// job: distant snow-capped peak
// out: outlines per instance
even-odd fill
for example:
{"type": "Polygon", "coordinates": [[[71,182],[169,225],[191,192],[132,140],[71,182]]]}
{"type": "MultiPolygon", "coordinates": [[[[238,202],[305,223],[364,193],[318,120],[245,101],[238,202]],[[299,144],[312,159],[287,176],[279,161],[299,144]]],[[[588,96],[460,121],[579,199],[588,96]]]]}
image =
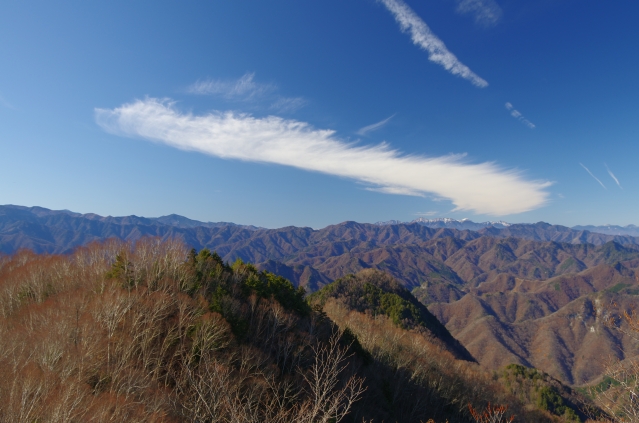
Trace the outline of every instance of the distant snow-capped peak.
{"type": "Polygon", "coordinates": [[[478,223],[474,222],[468,218],[464,218],[460,220],[451,218],[435,218],[431,219],[421,217],[409,222],[404,222],[397,220],[392,220],[374,223],[383,226],[390,225],[415,223],[430,227],[447,227],[459,229],[479,229],[485,227],[495,227],[502,228],[510,226],[512,225],[510,223],[502,221],[489,221],[478,223]]]}
{"type": "Polygon", "coordinates": [[[502,221],[489,221],[477,223],[467,218],[464,218],[460,220],[451,218],[440,218],[428,219],[421,217],[414,220],[410,223],[435,224],[441,223],[446,224],[469,224],[485,226],[496,226],[507,227],[511,225],[510,223],[502,221]]]}

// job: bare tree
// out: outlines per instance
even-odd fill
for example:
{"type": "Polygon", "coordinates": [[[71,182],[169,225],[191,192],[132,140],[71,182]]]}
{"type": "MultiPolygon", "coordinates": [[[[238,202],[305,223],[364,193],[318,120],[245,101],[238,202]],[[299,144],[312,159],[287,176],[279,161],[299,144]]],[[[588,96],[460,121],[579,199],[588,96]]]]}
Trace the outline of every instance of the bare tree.
{"type": "MultiPolygon", "coordinates": [[[[639,357],[630,357],[623,361],[611,360],[604,367],[604,381],[590,390],[597,403],[608,415],[604,416],[592,416],[600,420],[615,423],[639,423],[639,357]]],[[[609,328],[623,333],[636,341],[639,341],[639,317],[633,309],[630,313],[625,310],[620,314],[606,312],[603,316],[605,325],[609,328]]]]}
{"type": "Polygon", "coordinates": [[[340,345],[341,334],[335,331],[327,342],[317,344],[313,347],[314,361],[308,374],[303,375],[308,387],[309,400],[301,408],[298,415],[297,421],[303,423],[313,423],[317,422],[326,423],[330,421],[339,422],[348,414],[353,404],[359,399],[365,390],[363,384],[364,380],[353,375],[340,387],[340,379],[347,366],[348,348],[340,345]]]}
{"type": "Polygon", "coordinates": [[[592,389],[599,405],[610,415],[602,420],[618,423],[634,423],[639,422],[639,358],[632,358],[624,362],[618,362],[607,365],[605,369],[605,374],[612,383],[606,384],[602,384],[592,389]]]}
{"type": "Polygon", "coordinates": [[[468,408],[472,416],[476,423],[512,423],[515,418],[514,414],[506,418],[507,407],[502,405],[497,406],[493,406],[489,403],[483,411],[474,409],[471,404],[468,404],[468,408]]]}

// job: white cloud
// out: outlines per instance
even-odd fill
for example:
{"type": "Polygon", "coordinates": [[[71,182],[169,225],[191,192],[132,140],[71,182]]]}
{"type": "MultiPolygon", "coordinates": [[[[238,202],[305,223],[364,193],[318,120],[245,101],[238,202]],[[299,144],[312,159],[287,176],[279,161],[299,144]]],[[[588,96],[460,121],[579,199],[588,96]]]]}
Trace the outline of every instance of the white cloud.
{"type": "Polygon", "coordinates": [[[421,18],[405,3],[401,0],[380,0],[393,15],[399,24],[402,31],[410,34],[413,43],[429,53],[429,60],[430,60],[442,66],[451,73],[459,76],[470,81],[475,85],[482,88],[489,85],[486,81],[474,73],[465,65],[459,61],[455,55],[450,52],[442,41],[435,35],[421,18]]]}
{"type": "Polygon", "coordinates": [[[172,101],[149,98],[122,105],[114,109],[95,109],[96,122],[108,132],[123,136],[138,137],[188,151],[195,151],[222,158],[284,165],[348,178],[378,187],[386,192],[416,195],[427,194],[446,198],[453,202],[458,210],[473,210],[481,214],[504,215],[523,212],[540,207],[546,202],[548,194],[544,189],[551,183],[525,180],[517,171],[501,169],[493,163],[472,164],[464,161],[462,156],[425,157],[401,154],[384,143],[376,146],[363,146],[345,142],[337,138],[334,130],[319,130],[306,123],[273,116],[262,118],[228,112],[216,112],[203,115],[179,112],[172,101]]]}
{"type": "Polygon", "coordinates": [[[579,163],[590,175],[591,176],[605,189],[607,189],[605,185],[584,165],[581,163],[579,163]]]}
{"type": "Polygon", "coordinates": [[[218,95],[228,99],[243,100],[250,100],[272,92],[277,89],[275,85],[258,83],[254,80],[255,73],[247,73],[236,80],[231,80],[209,79],[202,81],[198,81],[187,88],[187,92],[192,94],[207,95],[218,95]]]}
{"type": "Polygon", "coordinates": [[[609,168],[607,164],[604,163],[606,168],[608,172],[611,177],[619,187],[623,189],[621,185],[620,184],[619,180],[617,178],[612,172],[609,168]]]}
{"type": "Polygon", "coordinates": [[[476,23],[486,26],[491,26],[496,24],[503,14],[502,10],[494,0],[457,0],[458,5],[457,8],[457,12],[464,14],[473,14],[476,23]]]}
{"type": "Polygon", "coordinates": [[[395,115],[396,114],[394,114],[389,117],[379,122],[360,128],[357,132],[357,134],[363,136],[370,132],[376,131],[386,125],[395,115]]]}
{"type": "Polygon", "coordinates": [[[504,104],[506,108],[510,113],[510,115],[518,120],[522,123],[527,126],[531,129],[534,129],[536,126],[522,115],[518,110],[514,109],[514,106],[510,103],[508,102],[504,104]]]}

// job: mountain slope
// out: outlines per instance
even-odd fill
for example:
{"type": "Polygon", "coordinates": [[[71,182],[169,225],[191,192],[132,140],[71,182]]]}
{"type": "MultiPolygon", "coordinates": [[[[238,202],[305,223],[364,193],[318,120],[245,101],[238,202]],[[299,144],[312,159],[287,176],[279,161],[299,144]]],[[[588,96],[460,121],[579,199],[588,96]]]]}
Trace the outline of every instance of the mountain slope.
{"type": "Polygon", "coordinates": [[[639,355],[639,345],[631,336],[607,327],[607,316],[618,310],[631,309],[639,305],[639,299],[635,295],[639,290],[639,284],[634,272],[618,264],[617,266],[600,265],[577,274],[564,275],[544,281],[529,281],[510,276],[488,283],[483,283],[457,302],[430,304],[429,309],[476,358],[483,366],[497,370],[510,363],[516,363],[541,369],[565,383],[576,385],[592,383],[602,374],[605,362],[611,356],[622,360],[627,356],[639,355]]]}
{"type": "Polygon", "coordinates": [[[431,420],[467,423],[470,419],[467,405],[504,404],[523,423],[548,423],[567,420],[523,401],[499,379],[470,361],[455,359],[454,353],[465,351],[412,295],[386,274],[369,271],[345,278],[332,289],[325,287],[324,307],[311,306],[289,281],[239,261],[230,265],[209,250],[191,251],[179,242],[145,238],[134,245],[113,240],[79,249],[68,255],[37,255],[25,250],[11,257],[0,257],[0,367],[5,377],[0,378],[0,421],[122,421],[169,422],[239,421],[262,422],[422,422],[431,420]],[[350,299],[359,311],[348,308],[350,299]]]}
{"type": "Polygon", "coordinates": [[[79,245],[110,237],[133,241],[149,234],[164,239],[181,239],[188,247],[214,249],[226,263],[237,259],[257,263],[257,267],[283,276],[313,292],[333,281],[366,269],[375,269],[387,273],[408,289],[437,316],[479,362],[493,370],[511,362],[536,366],[563,382],[571,384],[589,383],[601,373],[599,367],[586,365],[588,361],[623,345],[633,352],[635,348],[621,337],[581,318],[589,304],[612,299],[628,307],[637,304],[639,259],[639,248],[632,239],[589,233],[546,224],[512,225],[502,228],[488,227],[477,231],[427,227],[419,224],[374,225],[346,222],[321,229],[289,227],[277,229],[258,229],[234,225],[190,227],[192,223],[170,215],[164,222],[137,217],[111,218],[42,209],[1,206],[0,211],[0,251],[11,253],[21,246],[43,252],[68,252],[79,245]],[[562,238],[568,242],[549,241],[562,238]],[[581,242],[590,239],[596,243],[581,242]]]}
{"type": "MultiPolygon", "coordinates": [[[[428,227],[435,228],[467,229],[475,231],[486,228],[495,228],[500,229],[509,227],[513,225],[527,226],[531,226],[543,224],[548,225],[543,222],[535,224],[515,224],[502,221],[497,221],[475,222],[469,219],[463,219],[459,220],[450,218],[442,218],[428,219],[421,217],[409,222],[404,222],[396,220],[374,223],[377,225],[394,225],[412,223],[417,223],[428,227]]],[[[620,226],[607,224],[608,225],[577,225],[569,228],[576,231],[587,231],[593,233],[608,235],[614,235],[635,237],[639,236],[639,226],[635,225],[620,226]]]]}
{"type": "Polygon", "coordinates": [[[331,298],[338,300],[349,309],[362,313],[369,313],[374,316],[382,314],[388,317],[397,325],[406,329],[411,329],[426,333],[428,337],[457,358],[469,361],[475,361],[471,354],[454,338],[440,321],[404,287],[386,273],[370,269],[354,274],[350,274],[333,282],[310,296],[308,300],[324,305],[331,298]]]}

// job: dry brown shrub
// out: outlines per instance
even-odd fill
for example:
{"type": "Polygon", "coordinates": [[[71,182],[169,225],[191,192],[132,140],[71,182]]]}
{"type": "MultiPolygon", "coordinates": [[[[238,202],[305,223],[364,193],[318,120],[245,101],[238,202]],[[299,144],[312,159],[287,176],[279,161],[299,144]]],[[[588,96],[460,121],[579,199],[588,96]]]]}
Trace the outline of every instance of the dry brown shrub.
{"type": "MultiPolygon", "coordinates": [[[[0,271],[0,336],[0,368],[4,377],[0,380],[0,421],[13,422],[30,421],[169,421],[173,412],[168,406],[167,387],[156,382],[171,354],[169,350],[176,337],[178,323],[169,319],[169,315],[177,313],[177,299],[162,292],[150,292],[145,285],[135,293],[125,290],[117,281],[105,279],[105,275],[118,253],[134,247],[114,240],[81,248],[69,256],[40,256],[24,251],[10,257],[2,257],[0,271]]],[[[179,256],[185,251],[169,243],[161,247],[155,241],[147,243],[156,246],[153,252],[135,260],[140,269],[155,268],[148,263],[155,259],[162,274],[175,275],[179,256]]]]}
{"type": "MultiPolygon", "coordinates": [[[[604,366],[604,382],[589,389],[591,394],[595,398],[596,402],[608,415],[604,417],[599,417],[598,421],[603,421],[613,423],[634,423],[639,422],[639,357],[628,357],[624,360],[609,359],[604,366]]],[[[639,316],[635,310],[623,310],[619,312],[615,312],[618,306],[612,303],[611,308],[604,313],[605,324],[609,329],[621,332],[636,342],[639,341],[639,316]]]]}
{"type": "Polygon", "coordinates": [[[515,420],[515,416],[506,417],[507,407],[502,405],[492,406],[489,402],[484,410],[477,410],[473,408],[471,404],[468,404],[468,407],[471,414],[476,423],[511,423],[515,420]]]}
{"type": "MultiPolygon", "coordinates": [[[[187,266],[188,250],[178,241],[162,242],[158,239],[143,239],[134,244],[115,240],[83,247],[66,256],[40,256],[26,251],[0,258],[0,394],[0,422],[69,421],[171,422],[175,421],[244,422],[341,421],[361,394],[361,379],[345,375],[348,355],[337,334],[327,342],[301,329],[301,318],[271,299],[227,297],[225,312],[248,325],[241,343],[236,339],[227,320],[217,313],[210,312],[205,290],[189,296],[184,290],[190,283],[194,271],[187,266]],[[120,268],[113,272],[115,260],[120,268]]],[[[241,271],[234,275],[238,284],[245,275],[241,271]]]]}
{"type": "Polygon", "coordinates": [[[492,375],[483,370],[477,364],[455,359],[451,353],[442,349],[418,331],[407,331],[399,328],[384,315],[373,316],[350,310],[337,300],[329,299],[323,308],[329,318],[342,328],[349,328],[356,336],[363,347],[373,355],[374,359],[396,369],[396,376],[391,387],[393,403],[402,404],[402,399],[416,394],[415,388],[411,388],[410,383],[415,383],[419,388],[419,400],[411,404],[412,410],[407,409],[405,404],[402,411],[409,416],[416,416],[425,414],[436,417],[445,415],[444,409],[454,407],[458,415],[469,415],[467,404],[484,404],[488,401],[499,404],[507,404],[517,415],[522,417],[521,421],[539,422],[544,421],[553,421],[551,417],[541,412],[526,410],[517,399],[507,394],[499,383],[493,380],[492,375]]]}

